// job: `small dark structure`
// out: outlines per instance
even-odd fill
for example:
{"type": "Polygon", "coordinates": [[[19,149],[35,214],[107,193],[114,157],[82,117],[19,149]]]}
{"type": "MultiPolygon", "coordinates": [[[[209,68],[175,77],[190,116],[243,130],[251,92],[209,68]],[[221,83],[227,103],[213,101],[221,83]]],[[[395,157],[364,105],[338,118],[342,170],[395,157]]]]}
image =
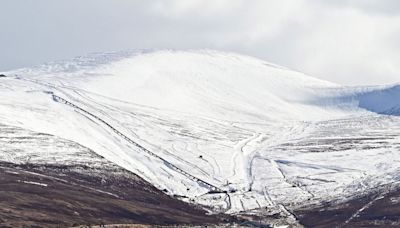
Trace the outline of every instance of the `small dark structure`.
{"type": "Polygon", "coordinates": [[[4,77],[8,77],[6,75],[2,74],[0,74],[0,78],[4,77]]]}

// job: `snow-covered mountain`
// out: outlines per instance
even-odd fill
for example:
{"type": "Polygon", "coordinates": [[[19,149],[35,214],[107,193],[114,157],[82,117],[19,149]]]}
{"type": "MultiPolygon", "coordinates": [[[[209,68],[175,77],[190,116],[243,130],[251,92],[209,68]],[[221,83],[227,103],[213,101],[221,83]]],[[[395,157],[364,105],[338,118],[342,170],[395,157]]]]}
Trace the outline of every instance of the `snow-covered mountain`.
{"type": "MultiPolygon", "coordinates": [[[[138,175],[169,194],[180,196],[183,200],[192,201],[231,213],[268,207],[280,210],[301,205],[351,196],[400,179],[400,156],[400,85],[354,88],[345,87],[318,79],[251,57],[213,51],[156,51],[143,52],[104,53],[2,73],[8,77],[0,77],[0,124],[8,125],[48,134],[79,143],[116,164],[138,175]]],[[[9,156],[0,156],[4,161],[9,156]]]]}

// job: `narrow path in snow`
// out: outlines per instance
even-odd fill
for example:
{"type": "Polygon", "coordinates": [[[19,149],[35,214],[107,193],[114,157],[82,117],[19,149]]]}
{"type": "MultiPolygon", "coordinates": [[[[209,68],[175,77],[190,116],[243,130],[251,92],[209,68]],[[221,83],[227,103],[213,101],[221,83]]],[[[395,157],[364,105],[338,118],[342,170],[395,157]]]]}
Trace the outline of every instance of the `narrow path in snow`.
{"type": "Polygon", "coordinates": [[[359,216],[363,211],[367,209],[377,201],[383,198],[385,197],[383,196],[387,193],[387,189],[386,191],[382,193],[377,195],[376,197],[366,204],[361,208],[354,213],[351,217],[344,222],[344,226],[345,225],[349,223],[355,218],[359,216]]]}
{"type": "Polygon", "coordinates": [[[245,139],[239,142],[235,147],[235,151],[232,157],[232,164],[231,168],[232,172],[232,176],[227,179],[232,179],[230,178],[235,177],[244,180],[248,180],[246,181],[246,185],[250,186],[250,176],[247,165],[248,155],[249,154],[245,149],[248,144],[255,139],[259,137],[260,134],[252,134],[254,135],[249,138],[245,139]],[[238,174],[237,172],[238,170],[242,171],[238,174]]]}

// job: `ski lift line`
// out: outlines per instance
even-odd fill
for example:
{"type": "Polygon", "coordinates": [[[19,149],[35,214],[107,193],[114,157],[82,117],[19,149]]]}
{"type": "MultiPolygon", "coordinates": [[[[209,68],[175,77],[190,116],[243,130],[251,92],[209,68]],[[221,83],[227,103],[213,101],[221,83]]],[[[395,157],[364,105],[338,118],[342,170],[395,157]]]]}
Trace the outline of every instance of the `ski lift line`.
{"type": "Polygon", "coordinates": [[[213,185],[194,176],[185,171],[161,157],[152,152],[135,142],[134,141],[123,134],[108,123],[97,116],[89,112],[70,102],[54,94],[52,94],[53,100],[57,102],[63,103],[80,111],[94,118],[104,124],[108,127],[114,132],[118,135],[120,136],[128,142],[132,144],[154,157],[164,162],[169,165],[172,169],[180,173],[190,179],[200,184],[207,186],[211,191],[215,191],[223,193],[224,191],[221,189],[213,185]]]}
{"type": "MultiPolygon", "coordinates": [[[[104,124],[114,131],[115,133],[123,138],[130,143],[136,146],[145,152],[161,160],[170,166],[174,170],[182,174],[190,179],[199,183],[206,186],[211,189],[207,194],[211,194],[222,193],[226,194],[227,198],[227,207],[225,211],[228,211],[231,207],[232,203],[231,202],[231,198],[228,192],[221,189],[198,178],[192,175],[181,169],[164,159],[143,147],[124,135],[109,124],[98,117],[85,110],[70,102],[56,95],[52,92],[48,92],[53,96],[54,101],[63,103],[83,112],[96,119],[104,124]]],[[[57,90],[62,93],[68,96],[64,91],[60,90],[54,85],[46,83],[41,82],[38,80],[23,78],[19,76],[15,75],[15,79],[20,80],[31,82],[37,84],[57,90]]]]}

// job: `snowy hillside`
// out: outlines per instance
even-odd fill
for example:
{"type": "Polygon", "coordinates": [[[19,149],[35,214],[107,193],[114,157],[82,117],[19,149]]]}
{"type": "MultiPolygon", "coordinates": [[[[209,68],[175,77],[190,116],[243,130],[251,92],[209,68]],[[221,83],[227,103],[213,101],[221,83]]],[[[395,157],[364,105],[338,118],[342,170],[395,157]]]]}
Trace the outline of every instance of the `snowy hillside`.
{"type": "Polygon", "coordinates": [[[294,205],[344,197],[395,181],[399,181],[400,117],[400,86],[357,88],[347,88],[253,58],[235,54],[212,51],[159,51],[146,53],[113,53],[97,54],[68,61],[51,63],[33,68],[4,72],[7,77],[0,78],[0,124],[14,126],[52,135],[79,143],[120,166],[137,174],[157,187],[183,199],[211,206],[216,210],[235,212],[260,208],[268,206],[281,210],[294,205]]]}

